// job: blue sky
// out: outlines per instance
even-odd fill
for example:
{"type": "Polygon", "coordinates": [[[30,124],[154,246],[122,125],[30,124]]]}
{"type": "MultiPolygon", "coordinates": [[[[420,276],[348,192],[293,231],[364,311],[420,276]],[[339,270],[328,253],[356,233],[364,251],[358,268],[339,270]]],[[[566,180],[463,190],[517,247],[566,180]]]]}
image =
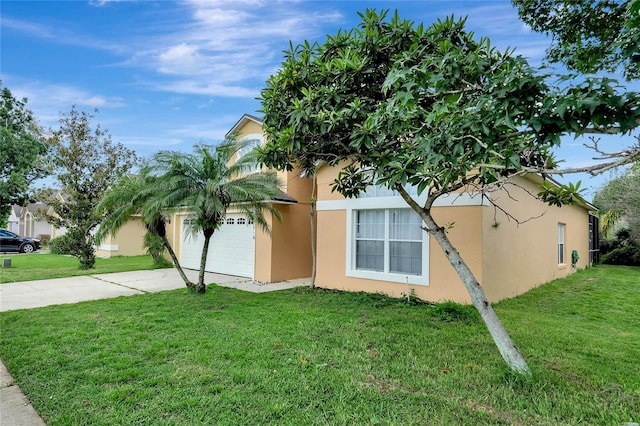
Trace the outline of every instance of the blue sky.
{"type": "MultiPolygon", "coordinates": [[[[498,49],[510,47],[539,66],[550,40],[532,32],[520,21],[509,1],[292,1],[246,0],[125,1],[111,0],[79,1],[2,1],[1,5],[1,71],[3,86],[10,88],[16,97],[28,97],[28,106],[45,127],[56,126],[60,113],[69,111],[73,103],[81,110],[99,109],[95,122],[110,131],[113,138],[147,157],[160,149],[189,150],[196,142],[217,143],[244,113],[259,115],[259,93],[269,75],[276,72],[290,40],[295,44],[305,40],[320,41],[342,29],[351,29],[360,21],[357,12],[369,8],[398,10],[401,17],[428,24],[446,16],[468,17],[468,27],[479,36],[487,36],[498,49]]],[[[570,167],[590,163],[591,153],[572,140],[568,140],[560,153],[570,167]]],[[[595,187],[602,183],[603,177],[590,182],[595,187]]]]}

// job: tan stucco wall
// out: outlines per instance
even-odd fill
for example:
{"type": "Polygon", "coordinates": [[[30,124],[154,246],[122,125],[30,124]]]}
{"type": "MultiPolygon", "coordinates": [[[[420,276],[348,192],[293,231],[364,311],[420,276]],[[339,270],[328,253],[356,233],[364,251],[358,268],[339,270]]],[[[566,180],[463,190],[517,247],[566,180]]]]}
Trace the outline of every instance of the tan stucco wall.
{"type": "Polygon", "coordinates": [[[282,221],[270,218],[271,236],[256,228],[256,248],[255,279],[259,281],[274,282],[297,278],[305,278],[311,276],[311,236],[309,207],[312,185],[311,179],[299,177],[299,172],[295,170],[282,174],[288,190],[287,193],[299,202],[295,204],[275,204],[282,216],[282,221]]]}
{"type": "Polygon", "coordinates": [[[588,209],[576,205],[559,207],[549,206],[535,199],[530,195],[539,193],[539,184],[524,178],[516,178],[517,185],[511,185],[490,195],[493,201],[521,222],[526,221],[520,224],[502,212],[491,207],[485,207],[483,214],[483,247],[484,253],[482,282],[491,301],[495,301],[521,294],[535,287],[557,278],[563,277],[575,271],[571,264],[571,250],[577,250],[580,258],[576,269],[587,267],[588,261],[588,209]],[[558,223],[565,223],[565,264],[558,266],[557,257],[558,223]]]}
{"type": "MultiPolygon", "coordinates": [[[[410,285],[399,283],[351,277],[346,276],[347,262],[346,210],[318,211],[318,258],[316,284],[320,287],[351,291],[379,292],[395,297],[400,297],[412,289],[419,298],[430,301],[440,301],[451,300],[462,303],[468,303],[469,299],[466,290],[435,240],[429,237],[429,268],[428,285],[410,285]]],[[[473,271],[480,277],[482,273],[482,258],[481,254],[482,240],[481,228],[482,220],[482,206],[466,206],[462,207],[434,207],[434,218],[442,224],[454,224],[449,230],[449,236],[473,271]]],[[[322,167],[318,173],[318,201],[345,200],[341,194],[331,191],[330,185],[337,176],[340,167],[322,167]]]]}
{"type": "Polygon", "coordinates": [[[101,257],[126,256],[133,256],[146,254],[146,251],[143,247],[143,241],[145,229],[138,217],[132,217],[117,233],[114,237],[108,237],[102,242],[101,246],[117,246],[117,249],[113,248],[108,250],[98,248],[96,251],[96,256],[101,257]]]}
{"type": "MultiPolygon", "coordinates": [[[[578,268],[586,267],[588,259],[588,210],[580,206],[550,207],[536,200],[526,193],[538,194],[539,188],[537,184],[522,178],[517,183],[525,189],[510,185],[506,189],[491,195],[503,208],[522,220],[545,213],[540,218],[518,225],[513,220],[509,222],[504,214],[489,206],[434,207],[433,216],[442,227],[454,223],[448,230],[448,236],[485,289],[488,298],[492,301],[515,296],[555,278],[566,276],[573,271],[570,264],[571,251],[577,249],[580,256],[578,268]],[[567,264],[557,266],[557,222],[566,223],[565,243],[567,264]],[[494,211],[499,225],[494,227],[494,211]]],[[[317,286],[350,291],[382,292],[396,298],[407,293],[407,285],[397,283],[350,277],[346,276],[347,257],[346,210],[318,211],[318,249],[317,286]]],[[[429,286],[415,285],[410,286],[418,297],[430,301],[452,300],[463,303],[470,303],[467,292],[454,269],[448,262],[437,242],[429,238],[429,286]]],[[[318,200],[338,200],[345,199],[339,194],[331,191],[329,185],[337,175],[338,168],[325,167],[318,173],[318,200]]]]}
{"type": "MultiPolygon", "coordinates": [[[[434,302],[452,300],[461,303],[468,303],[469,299],[465,289],[437,243],[432,237],[429,242],[429,285],[414,285],[350,277],[346,277],[346,249],[347,245],[346,224],[346,210],[318,211],[318,259],[316,283],[319,287],[351,291],[362,291],[383,293],[393,297],[401,297],[411,290],[421,299],[434,302]]],[[[480,250],[481,240],[478,226],[481,221],[480,207],[441,207],[434,210],[434,216],[456,222],[455,226],[449,231],[451,239],[474,272],[480,276],[482,269],[480,250]]]]}

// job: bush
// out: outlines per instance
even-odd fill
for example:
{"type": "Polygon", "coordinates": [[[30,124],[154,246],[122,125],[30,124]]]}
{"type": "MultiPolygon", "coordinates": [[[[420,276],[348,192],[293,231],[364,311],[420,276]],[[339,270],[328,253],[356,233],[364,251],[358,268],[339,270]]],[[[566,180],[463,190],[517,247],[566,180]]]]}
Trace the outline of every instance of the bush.
{"type": "Polygon", "coordinates": [[[621,229],[616,234],[616,240],[605,240],[600,243],[600,262],[604,264],[608,264],[634,266],[640,266],[640,246],[634,238],[628,229],[621,229]]]}
{"type": "Polygon", "coordinates": [[[71,238],[66,234],[55,238],[54,238],[49,242],[49,246],[51,254],[68,255],[73,255],[75,245],[71,238]]]}
{"type": "Polygon", "coordinates": [[[616,248],[604,255],[600,259],[601,263],[606,264],[619,265],[636,266],[640,266],[640,247],[631,245],[616,248]]]}

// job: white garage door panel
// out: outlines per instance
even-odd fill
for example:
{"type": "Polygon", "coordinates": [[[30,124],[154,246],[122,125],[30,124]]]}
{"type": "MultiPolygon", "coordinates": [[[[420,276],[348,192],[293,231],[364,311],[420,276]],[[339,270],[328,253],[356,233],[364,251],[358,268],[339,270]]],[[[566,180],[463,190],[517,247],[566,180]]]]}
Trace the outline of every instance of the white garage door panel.
{"type": "MultiPolygon", "coordinates": [[[[237,224],[239,218],[244,219],[243,215],[227,215],[227,219],[233,219],[233,224],[225,223],[213,235],[210,242],[205,270],[209,272],[214,272],[253,278],[255,251],[255,243],[254,236],[256,227],[252,224],[237,224]]],[[[184,238],[181,245],[180,256],[180,261],[183,267],[193,269],[199,269],[202,250],[204,243],[204,236],[200,233],[196,236],[187,235],[188,226],[184,224],[186,217],[182,222],[182,234],[184,238]]]]}

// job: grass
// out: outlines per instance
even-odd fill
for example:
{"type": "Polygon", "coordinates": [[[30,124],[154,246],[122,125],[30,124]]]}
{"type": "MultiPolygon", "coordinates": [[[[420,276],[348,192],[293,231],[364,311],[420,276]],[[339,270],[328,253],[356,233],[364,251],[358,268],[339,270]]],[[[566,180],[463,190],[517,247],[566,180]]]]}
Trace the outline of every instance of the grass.
{"type": "Polygon", "coordinates": [[[4,283],[66,277],[138,270],[153,269],[153,261],[151,257],[146,255],[125,257],[121,256],[109,258],[96,258],[95,269],[85,270],[79,269],[79,261],[74,257],[61,255],[36,253],[34,254],[1,254],[0,258],[10,258],[12,262],[12,268],[0,268],[0,284],[4,283]]]}
{"type": "Polygon", "coordinates": [[[50,425],[101,425],[124,424],[157,425],[209,424],[241,425],[254,424],[299,425],[303,424],[370,425],[414,424],[615,425],[640,420],[640,268],[599,266],[546,285],[517,298],[496,304],[496,310],[532,367],[533,377],[527,379],[509,374],[474,309],[451,304],[436,306],[406,303],[376,295],[301,289],[255,295],[212,285],[203,296],[183,290],[1,313],[0,356],[37,410],[50,425]]]}

